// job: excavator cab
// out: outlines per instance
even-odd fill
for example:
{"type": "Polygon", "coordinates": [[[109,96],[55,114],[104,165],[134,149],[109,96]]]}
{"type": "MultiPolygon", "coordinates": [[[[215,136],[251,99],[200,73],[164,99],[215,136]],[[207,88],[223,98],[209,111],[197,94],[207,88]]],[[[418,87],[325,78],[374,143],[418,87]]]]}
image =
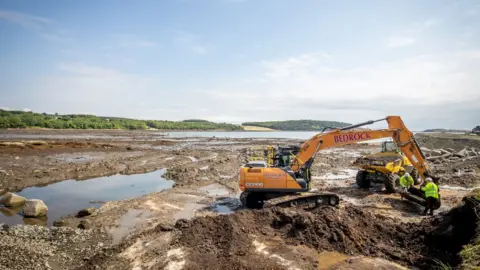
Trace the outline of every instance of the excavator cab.
{"type": "Polygon", "coordinates": [[[400,154],[401,152],[401,151],[393,141],[383,141],[381,147],[381,151],[382,153],[389,152],[395,152],[400,154]]]}

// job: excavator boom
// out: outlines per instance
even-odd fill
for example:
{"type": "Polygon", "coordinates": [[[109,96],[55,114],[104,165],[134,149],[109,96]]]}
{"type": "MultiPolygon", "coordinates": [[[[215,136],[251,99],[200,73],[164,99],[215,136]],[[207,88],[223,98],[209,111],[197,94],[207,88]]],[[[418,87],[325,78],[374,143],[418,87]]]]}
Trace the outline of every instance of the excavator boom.
{"type": "Polygon", "coordinates": [[[386,118],[362,123],[325,133],[318,134],[302,144],[291,169],[296,172],[304,171],[310,168],[317,153],[323,149],[333,147],[339,147],[344,145],[366,141],[391,137],[397,145],[410,161],[414,167],[418,170],[419,174],[423,179],[430,174],[430,169],[425,161],[425,157],[420,148],[415,140],[411,131],[407,129],[402,120],[399,116],[388,116],[386,118]],[[387,121],[389,129],[372,130],[350,131],[352,129],[362,126],[375,123],[383,120],[387,121]]]}

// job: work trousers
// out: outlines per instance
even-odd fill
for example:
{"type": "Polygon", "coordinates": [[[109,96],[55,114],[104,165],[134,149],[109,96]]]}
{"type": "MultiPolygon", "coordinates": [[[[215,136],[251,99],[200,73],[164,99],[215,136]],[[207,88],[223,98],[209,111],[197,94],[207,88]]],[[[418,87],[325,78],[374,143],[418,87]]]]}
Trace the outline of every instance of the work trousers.
{"type": "Polygon", "coordinates": [[[434,209],[438,202],[438,200],[437,198],[429,197],[426,200],[426,206],[424,211],[425,215],[429,209],[432,216],[433,214],[434,209]]]}

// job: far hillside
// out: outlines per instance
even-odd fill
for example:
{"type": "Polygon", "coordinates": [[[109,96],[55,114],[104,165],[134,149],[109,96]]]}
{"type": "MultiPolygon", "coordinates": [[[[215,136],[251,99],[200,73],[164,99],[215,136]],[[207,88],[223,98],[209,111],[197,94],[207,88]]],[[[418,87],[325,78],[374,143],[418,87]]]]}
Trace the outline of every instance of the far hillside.
{"type": "Polygon", "coordinates": [[[255,127],[259,127],[269,129],[287,131],[318,131],[328,127],[337,128],[346,127],[352,124],[347,123],[334,121],[312,120],[288,120],[286,121],[278,121],[256,122],[248,122],[242,123],[242,126],[255,127]]]}
{"type": "Polygon", "coordinates": [[[198,119],[191,119],[183,121],[149,120],[143,120],[114,117],[103,117],[92,115],[85,115],[75,114],[65,115],[16,111],[0,110],[0,129],[5,128],[37,128],[60,129],[115,129],[138,130],[154,129],[163,130],[241,130],[241,126],[224,123],[216,123],[198,119]]]}

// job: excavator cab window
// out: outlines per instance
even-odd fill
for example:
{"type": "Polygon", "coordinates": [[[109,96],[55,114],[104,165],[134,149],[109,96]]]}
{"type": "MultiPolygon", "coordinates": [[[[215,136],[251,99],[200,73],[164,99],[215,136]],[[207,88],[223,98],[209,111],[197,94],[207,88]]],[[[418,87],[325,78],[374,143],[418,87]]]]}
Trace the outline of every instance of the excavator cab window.
{"type": "Polygon", "coordinates": [[[395,152],[400,153],[400,150],[395,143],[396,142],[390,141],[386,141],[382,142],[382,147],[381,152],[395,152]]]}

